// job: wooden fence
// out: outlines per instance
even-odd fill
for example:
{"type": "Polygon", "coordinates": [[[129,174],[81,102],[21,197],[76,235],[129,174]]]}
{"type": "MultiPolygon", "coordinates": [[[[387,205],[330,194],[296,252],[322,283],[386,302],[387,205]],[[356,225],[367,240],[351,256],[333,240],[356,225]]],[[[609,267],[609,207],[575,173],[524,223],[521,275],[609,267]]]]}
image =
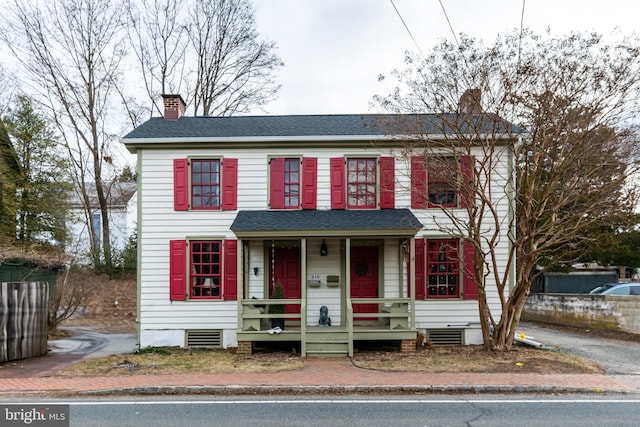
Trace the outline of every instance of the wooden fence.
{"type": "Polygon", "coordinates": [[[47,339],[48,327],[47,323],[48,303],[48,282],[3,282],[0,286],[0,363],[42,355],[47,353],[47,339]]]}

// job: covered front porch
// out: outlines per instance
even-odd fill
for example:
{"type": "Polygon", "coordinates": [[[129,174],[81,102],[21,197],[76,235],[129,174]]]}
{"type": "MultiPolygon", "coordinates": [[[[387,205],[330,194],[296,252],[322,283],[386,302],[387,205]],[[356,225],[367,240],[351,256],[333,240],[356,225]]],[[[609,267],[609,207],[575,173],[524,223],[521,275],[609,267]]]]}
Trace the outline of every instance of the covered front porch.
{"type": "Polygon", "coordinates": [[[355,341],[396,341],[403,350],[414,349],[416,337],[414,296],[414,236],[421,225],[408,209],[360,211],[241,211],[231,228],[239,239],[238,262],[238,317],[237,337],[239,353],[250,354],[255,342],[297,342],[302,356],[353,355],[355,341]],[[272,299],[276,285],[284,289],[284,299],[272,299]]]}

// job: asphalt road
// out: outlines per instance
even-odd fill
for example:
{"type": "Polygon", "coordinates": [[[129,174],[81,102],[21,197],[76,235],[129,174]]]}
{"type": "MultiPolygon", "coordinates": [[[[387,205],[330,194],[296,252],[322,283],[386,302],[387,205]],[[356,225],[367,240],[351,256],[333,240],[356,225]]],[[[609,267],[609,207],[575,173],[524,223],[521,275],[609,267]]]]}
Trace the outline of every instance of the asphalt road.
{"type": "Polygon", "coordinates": [[[562,397],[542,398],[534,396],[513,399],[507,396],[496,396],[485,398],[444,397],[424,398],[408,396],[403,398],[379,398],[320,397],[313,399],[197,400],[174,401],[170,400],[123,402],[77,402],[70,406],[70,426],[147,426],[162,427],[192,425],[213,425],[220,427],[276,426],[280,427],[295,426],[322,427],[347,425],[351,427],[424,426],[528,426],[533,427],[564,426],[597,427],[620,426],[637,426],[640,418],[640,399],[569,398],[562,397]]]}

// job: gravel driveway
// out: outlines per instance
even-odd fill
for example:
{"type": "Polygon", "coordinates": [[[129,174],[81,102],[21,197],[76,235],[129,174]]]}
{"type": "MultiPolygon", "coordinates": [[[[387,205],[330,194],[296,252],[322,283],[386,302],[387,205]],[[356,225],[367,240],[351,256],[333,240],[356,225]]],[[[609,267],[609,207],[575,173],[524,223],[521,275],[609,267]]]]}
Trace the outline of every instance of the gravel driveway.
{"type": "Polygon", "coordinates": [[[579,334],[544,326],[544,324],[521,322],[518,331],[548,346],[556,347],[564,351],[595,362],[605,369],[607,374],[634,386],[640,391],[640,342],[579,334]]]}

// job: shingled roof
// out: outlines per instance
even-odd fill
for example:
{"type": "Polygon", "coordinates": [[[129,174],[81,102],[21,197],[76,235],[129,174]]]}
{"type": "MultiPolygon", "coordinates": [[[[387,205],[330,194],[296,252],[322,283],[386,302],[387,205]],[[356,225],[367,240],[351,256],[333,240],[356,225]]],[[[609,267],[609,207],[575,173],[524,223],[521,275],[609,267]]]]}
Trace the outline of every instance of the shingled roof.
{"type": "Polygon", "coordinates": [[[457,123],[458,132],[473,128],[473,133],[482,132],[512,133],[519,132],[518,128],[506,122],[494,119],[487,115],[468,116],[464,117],[456,114],[368,114],[364,115],[354,114],[345,115],[298,115],[207,117],[182,117],[178,120],[168,120],[160,117],[150,119],[123,137],[123,143],[144,139],[221,139],[242,138],[246,139],[269,138],[279,138],[346,136],[344,137],[367,136],[372,138],[403,134],[434,134],[453,133],[452,124],[457,123]]]}
{"type": "Polygon", "coordinates": [[[298,236],[311,236],[319,234],[326,235],[346,235],[348,231],[365,231],[369,234],[400,235],[413,235],[423,226],[410,209],[382,209],[380,210],[312,210],[270,211],[260,210],[239,212],[230,228],[235,233],[240,236],[258,235],[266,233],[281,235],[291,232],[298,236]]]}

